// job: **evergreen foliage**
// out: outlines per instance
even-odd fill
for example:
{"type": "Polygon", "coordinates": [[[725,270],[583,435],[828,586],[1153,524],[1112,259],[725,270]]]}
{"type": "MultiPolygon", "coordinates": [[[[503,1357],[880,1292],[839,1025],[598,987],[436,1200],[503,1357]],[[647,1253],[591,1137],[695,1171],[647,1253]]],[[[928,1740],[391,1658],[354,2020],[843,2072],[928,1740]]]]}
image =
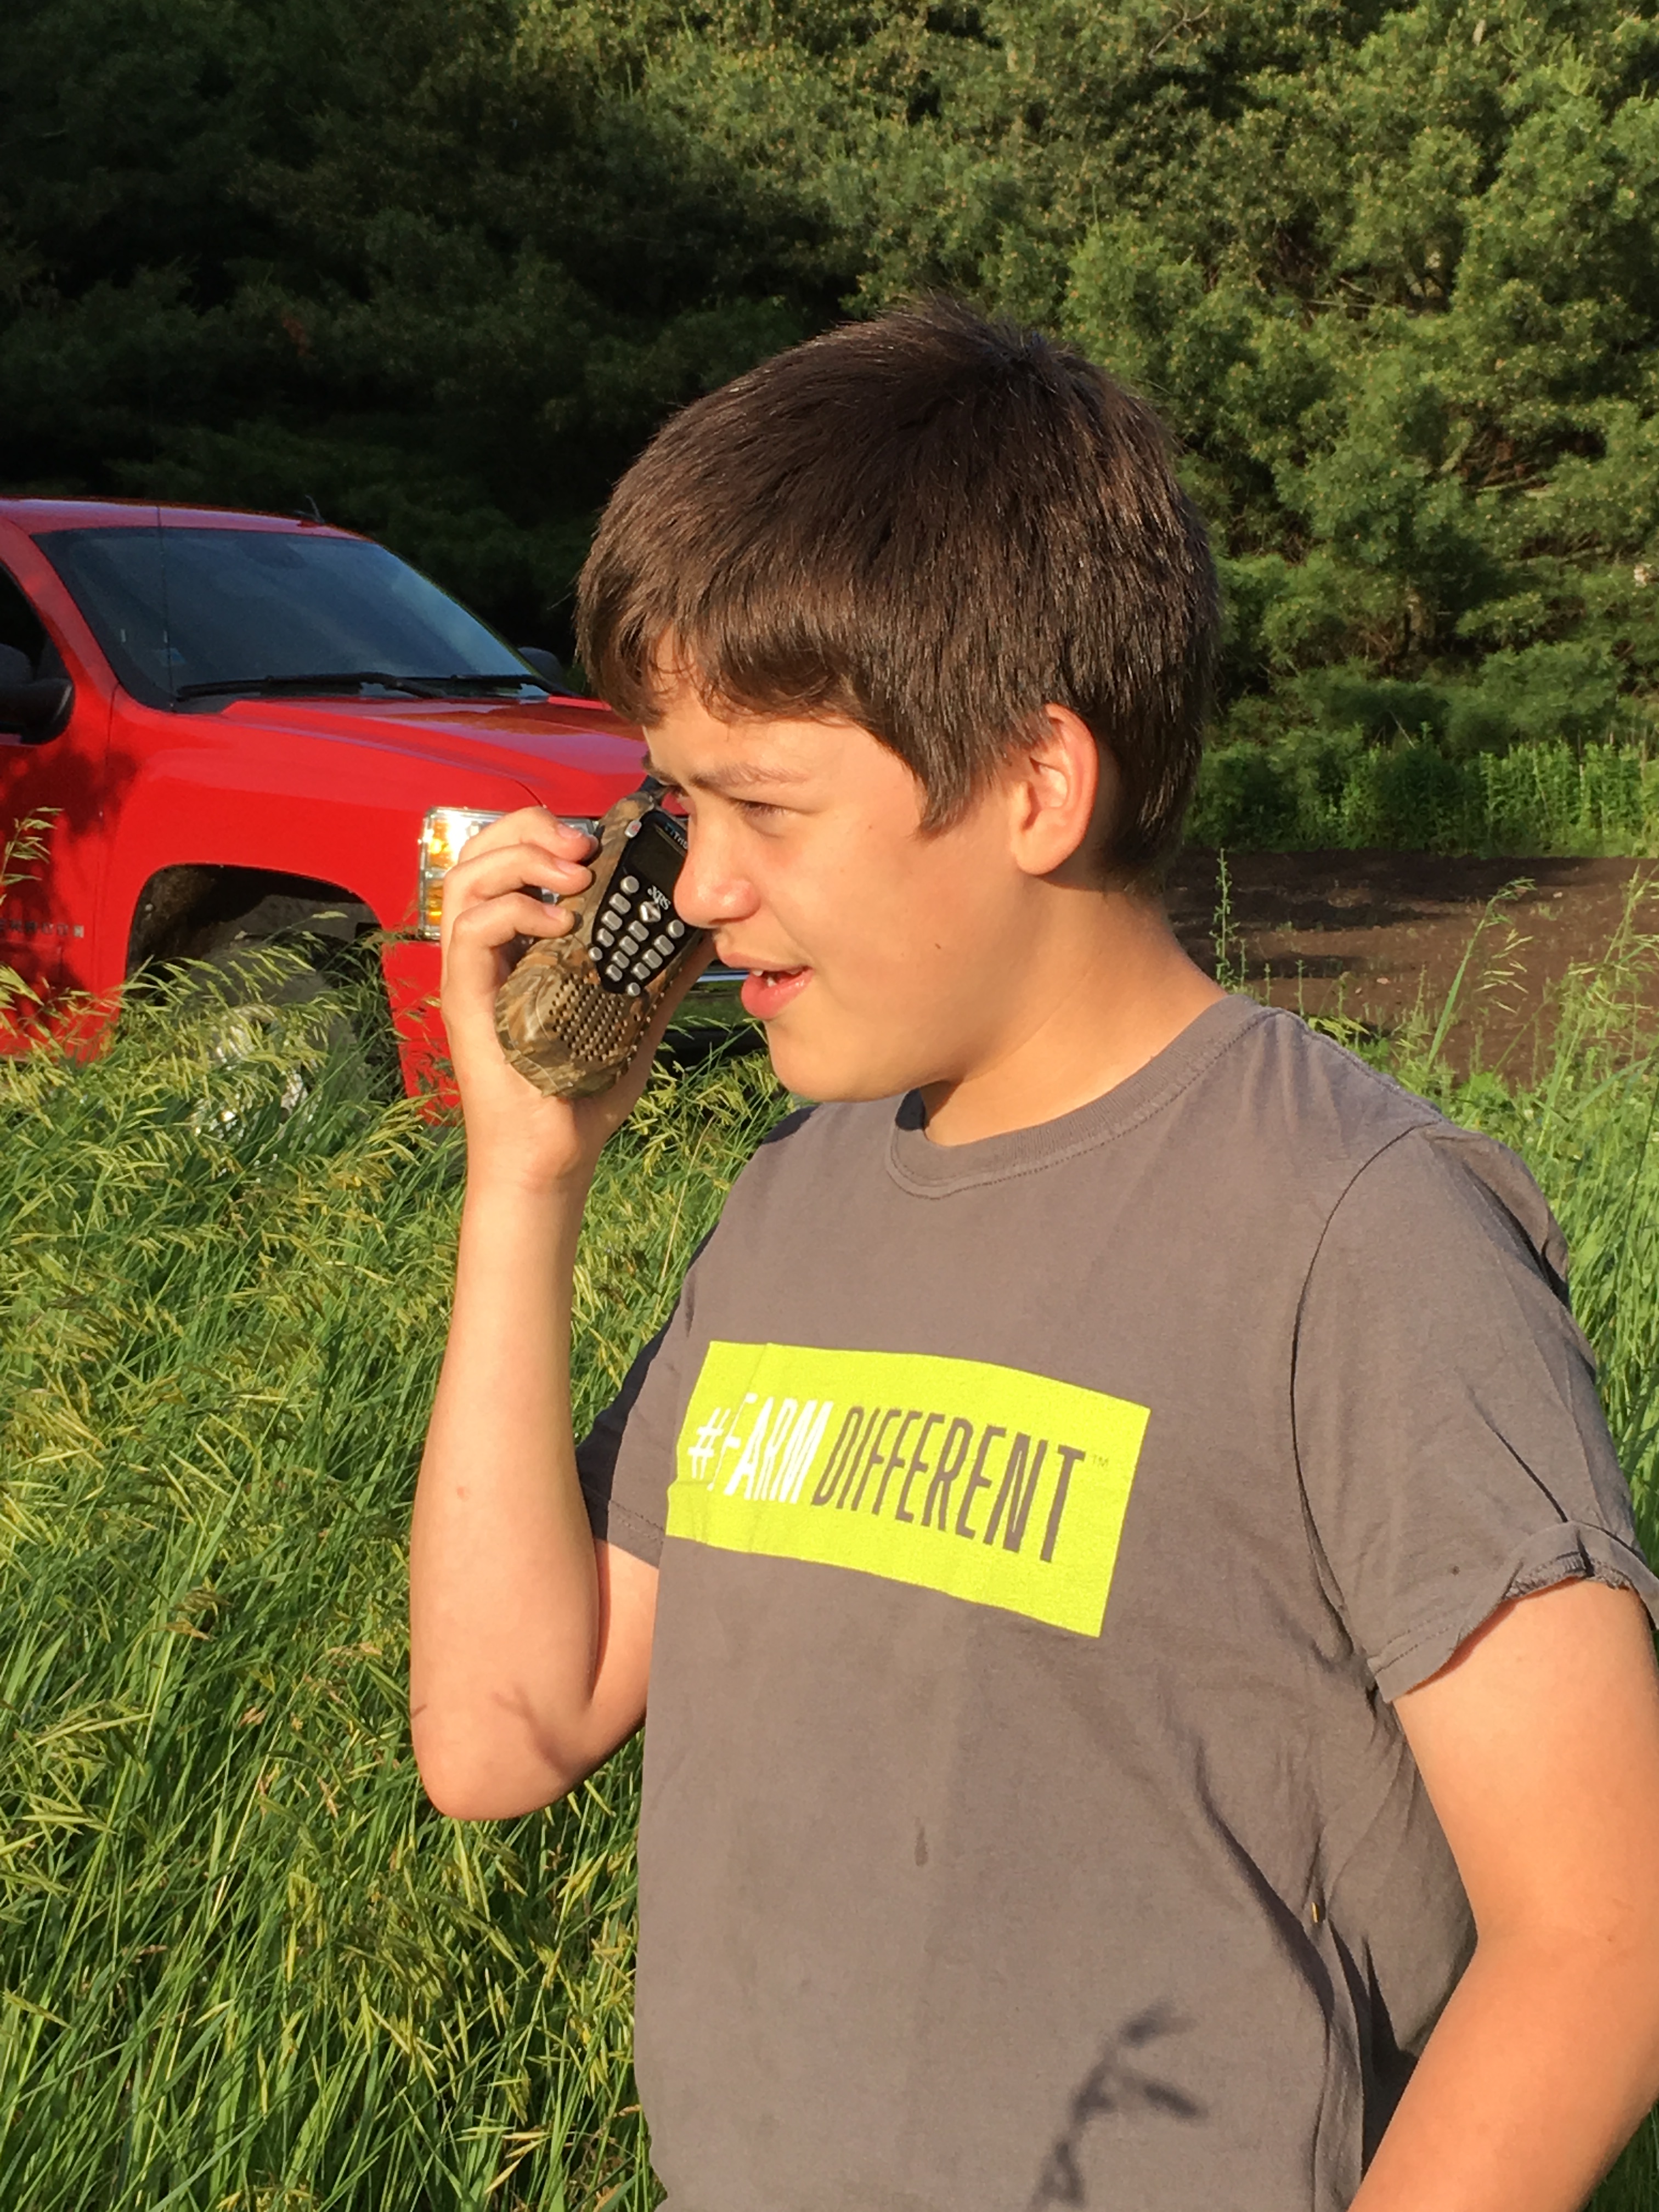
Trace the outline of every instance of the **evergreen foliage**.
{"type": "Polygon", "coordinates": [[[1153,395],[1174,425],[1225,556],[1231,611],[1224,736],[1247,742],[1301,729],[1419,738],[1455,759],[1534,740],[1649,739],[1658,653],[1659,12],[1653,0],[1006,0],[873,8],[847,0],[11,0],[0,82],[0,479],[322,509],[382,535],[518,635],[544,635],[610,480],[668,409],[835,317],[939,285],[1067,332],[1153,395]]]}

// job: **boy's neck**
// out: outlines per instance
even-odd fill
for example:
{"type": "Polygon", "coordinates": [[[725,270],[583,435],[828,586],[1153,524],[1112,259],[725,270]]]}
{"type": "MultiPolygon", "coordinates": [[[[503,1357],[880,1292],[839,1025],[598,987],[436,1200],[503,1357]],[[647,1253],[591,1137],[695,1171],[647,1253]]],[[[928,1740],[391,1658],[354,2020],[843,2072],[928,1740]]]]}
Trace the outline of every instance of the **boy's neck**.
{"type": "Polygon", "coordinates": [[[951,1146],[1043,1124],[1094,1101],[1146,1066],[1225,992],[1194,963],[1177,942],[1160,903],[1142,894],[1098,891],[1067,898],[1064,920],[1024,966],[1007,1023],[994,1049],[967,1075],[921,1087],[928,1136],[935,1143],[951,1146]]]}

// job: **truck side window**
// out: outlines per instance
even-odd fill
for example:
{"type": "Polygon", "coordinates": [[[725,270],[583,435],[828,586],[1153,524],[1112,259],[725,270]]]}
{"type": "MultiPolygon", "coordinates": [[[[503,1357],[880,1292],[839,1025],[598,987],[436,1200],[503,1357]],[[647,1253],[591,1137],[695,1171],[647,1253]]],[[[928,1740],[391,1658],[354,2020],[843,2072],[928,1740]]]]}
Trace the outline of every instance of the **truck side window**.
{"type": "MultiPolygon", "coordinates": [[[[29,599],[7,571],[0,567],[0,647],[26,656],[29,665],[27,677],[18,669],[9,680],[24,682],[40,674],[61,672],[56,652],[51,651],[51,667],[46,665],[49,647],[47,635],[29,599]]],[[[0,652],[0,664],[9,657],[0,652]]],[[[0,668],[0,680],[6,680],[3,671],[0,668]]]]}

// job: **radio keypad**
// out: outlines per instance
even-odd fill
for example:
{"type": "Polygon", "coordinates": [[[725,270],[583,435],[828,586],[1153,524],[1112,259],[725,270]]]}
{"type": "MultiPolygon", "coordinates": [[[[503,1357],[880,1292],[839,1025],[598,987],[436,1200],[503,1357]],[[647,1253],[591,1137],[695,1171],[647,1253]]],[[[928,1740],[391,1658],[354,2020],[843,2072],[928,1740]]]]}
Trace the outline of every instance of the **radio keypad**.
{"type": "MultiPolygon", "coordinates": [[[[649,980],[686,948],[688,926],[675,914],[669,891],[632,872],[614,878],[592,930],[591,946],[603,987],[638,997],[649,980]]],[[[646,825],[637,822],[629,825],[628,834],[634,837],[646,825]]],[[[641,848],[642,859],[654,857],[650,845],[641,848]]]]}

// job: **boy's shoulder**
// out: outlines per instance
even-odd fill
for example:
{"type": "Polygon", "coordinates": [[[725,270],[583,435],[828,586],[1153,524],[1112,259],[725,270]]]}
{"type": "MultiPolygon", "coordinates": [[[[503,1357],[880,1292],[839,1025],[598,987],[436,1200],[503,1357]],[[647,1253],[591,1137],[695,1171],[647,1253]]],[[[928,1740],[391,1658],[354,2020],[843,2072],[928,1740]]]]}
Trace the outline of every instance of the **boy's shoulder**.
{"type": "Polygon", "coordinates": [[[1239,1085],[1237,1109],[1246,1142],[1282,1141],[1299,1185],[1322,1217],[1394,1207],[1402,1218],[1456,1233],[1457,1217],[1487,1228],[1499,1216],[1553,1277],[1565,1279],[1565,1248],[1547,1203],[1524,1161],[1503,1142],[1452,1120],[1435,1105],[1291,1012],[1266,1009],[1246,1038],[1248,1079],[1239,1085]]]}
{"type": "Polygon", "coordinates": [[[891,1131],[902,1101],[891,1097],[871,1101],[799,1103],[766,1133],[735,1180],[722,1211],[722,1233],[729,1234],[732,1224],[810,1205],[817,1195],[865,1188],[882,1176],[891,1131]]]}
{"type": "MultiPolygon", "coordinates": [[[[1147,1064],[1113,1090],[1063,1117],[971,1144],[944,1148],[965,1167],[1005,1155],[1056,1164],[1135,1133],[1164,1142],[1212,1141],[1224,1129],[1232,1140],[1269,1152],[1297,1153],[1304,1171],[1320,1162],[1352,1172],[1408,1132],[1486,1148],[1492,1144],[1451,1123],[1435,1106],[1291,1012],[1233,994],[1211,1007],[1147,1064]]],[[[922,1138],[926,1121],[917,1096],[911,1093],[872,1100],[799,1104],[769,1131],[744,1171],[743,1182],[768,1186],[827,1167],[878,1166],[891,1156],[895,1139],[922,1138]]]]}
{"type": "Polygon", "coordinates": [[[878,1158],[904,1100],[897,1096],[876,1099],[798,1103],[767,1132],[743,1171],[744,1179],[766,1178],[806,1170],[828,1160],[867,1154],[878,1158]]]}
{"type": "Polygon", "coordinates": [[[1413,1215],[1498,1206],[1554,1273],[1565,1265],[1557,1228],[1524,1163],[1498,1142],[1451,1121],[1433,1105],[1291,1013],[1234,995],[1213,1006],[1127,1082],[1060,1120],[961,1147],[933,1148],[915,1096],[804,1106],[785,1116],[762,1142],[734,1188],[727,1214],[757,1231],[787,1218],[834,1213],[876,1186],[893,1195],[954,1196],[1015,1178],[1060,1178],[1084,1202],[1082,1185],[1131,1174],[1167,1191],[1187,1191],[1194,1210],[1277,1213],[1288,1245],[1309,1245],[1357,1189],[1388,1194],[1413,1215]]]}

